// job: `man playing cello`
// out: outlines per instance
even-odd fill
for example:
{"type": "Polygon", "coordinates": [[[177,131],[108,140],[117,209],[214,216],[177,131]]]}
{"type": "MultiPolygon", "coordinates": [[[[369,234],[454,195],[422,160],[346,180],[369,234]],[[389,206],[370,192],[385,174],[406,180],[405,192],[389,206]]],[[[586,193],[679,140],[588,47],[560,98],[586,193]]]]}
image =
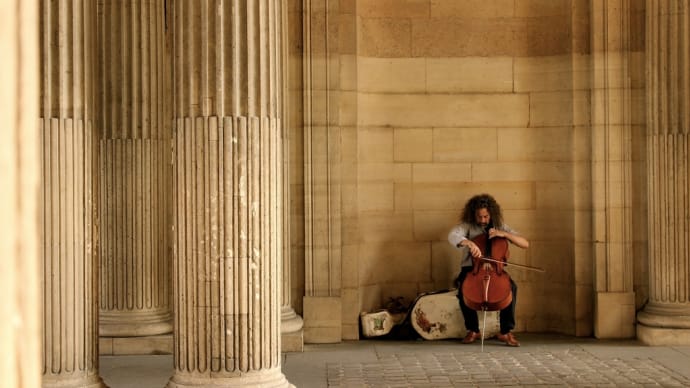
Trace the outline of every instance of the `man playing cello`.
{"type": "MultiPolygon", "coordinates": [[[[457,279],[459,304],[464,318],[467,334],[462,342],[466,344],[472,343],[481,337],[478,319],[476,311],[468,307],[463,299],[462,286],[469,273],[473,271],[473,258],[481,258],[483,254],[478,246],[471,240],[483,233],[488,233],[488,238],[503,237],[513,244],[521,248],[528,248],[529,244],[528,240],[520,235],[504,223],[500,206],[490,194],[479,194],[469,199],[465,205],[460,218],[460,223],[449,232],[448,239],[451,244],[458,249],[467,248],[468,250],[461,264],[461,271],[457,279]]],[[[510,283],[512,294],[512,302],[500,311],[500,333],[496,338],[510,346],[519,346],[519,343],[511,331],[515,328],[515,311],[517,288],[515,283],[511,278],[510,283]]]]}

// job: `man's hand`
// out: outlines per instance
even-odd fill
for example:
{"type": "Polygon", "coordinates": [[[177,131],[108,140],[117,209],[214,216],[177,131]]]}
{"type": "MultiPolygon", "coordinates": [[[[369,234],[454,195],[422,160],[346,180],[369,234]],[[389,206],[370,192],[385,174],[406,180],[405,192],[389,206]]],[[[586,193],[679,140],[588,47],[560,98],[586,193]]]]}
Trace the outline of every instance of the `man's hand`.
{"type": "Polygon", "coordinates": [[[500,230],[498,230],[494,228],[490,228],[488,232],[489,236],[490,239],[496,237],[506,237],[506,233],[500,230]]]}
{"type": "Polygon", "coordinates": [[[479,248],[473,241],[469,240],[465,240],[465,246],[468,247],[470,254],[475,258],[481,258],[482,254],[480,249],[479,248]]]}

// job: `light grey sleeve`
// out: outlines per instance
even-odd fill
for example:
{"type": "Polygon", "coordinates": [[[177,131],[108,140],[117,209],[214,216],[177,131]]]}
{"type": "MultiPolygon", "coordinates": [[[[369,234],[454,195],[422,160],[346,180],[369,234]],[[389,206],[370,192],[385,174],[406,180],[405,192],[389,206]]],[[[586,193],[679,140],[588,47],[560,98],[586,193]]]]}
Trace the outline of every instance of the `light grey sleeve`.
{"type": "Polygon", "coordinates": [[[450,244],[454,247],[459,248],[458,244],[467,239],[468,231],[465,225],[461,224],[457,225],[451,229],[448,235],[448,240],[450,244]]]}
{"type": "Polygon", "coordinates": [[[463,241],[468,239],[467,237],[469,234],[469,226],[465,224],[459,224],[452,228],[448,235],[448,240],[451,245],[456,249],[461,252],[460,266],[463,267],[472,265],[471,257],[467,248],[465,247],[459,247],[458,244],[463,241]]]}

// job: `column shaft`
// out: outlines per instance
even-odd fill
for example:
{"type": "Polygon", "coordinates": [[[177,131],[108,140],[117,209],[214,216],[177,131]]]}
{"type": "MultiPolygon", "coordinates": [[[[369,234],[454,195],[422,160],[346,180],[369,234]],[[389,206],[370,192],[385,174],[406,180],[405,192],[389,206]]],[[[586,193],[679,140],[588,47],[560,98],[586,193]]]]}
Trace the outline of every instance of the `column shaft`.
{"type": "Polygon", "coordinates": [[[307,0],[303,2],[304,12],[303,44],[305,53],[303,66],[304,92],[304,213],[305,286],[304,309],[304,341],[308,343],[333,343],[342,341],[342,302],[341,298],[342,278],[342,247],[341,142],[342,136],[339,115],[339,77],[331,76],[340,72],[337,40],[340,23],[338,4],[324,0],[307,0]]]}
{"type": "Polygon", "coordinates": [[[97,208],[98,188],[96,176],[98,135],[93,125],[96,5],[91,1],[56,2],[40,1],[41,89],[42,201],[43,240],[42,244],[43,266],[42,270],[44,331],[43,346],[43,386],[96,387],[103,385],[98,373],[97,301],[98,267],[97,208]]]}
{"type": "Polygon", "coordinates": [[[649,302],[638,316],[638,336],[643,342],[656,345],[669,345],[690,344],[690,243],[687,238],[690,233],[690,135],[690,13],[687,1],[681,0],[647,1],[647,106],[647,170],[649,206],[649,246],[650,290],[649,302]]]}
{"type": "Polygon", "coordinates": [[[290,386],[280,369],[280,322],[283,236],[282,147],[283,130],[281,116],[283,75],[280,57],[283,31],[283,2],[278,0],[240,2],[184,0],[174,3],[174,129],[175,157],[174,164],[175,238],[174,242],[175,368],[169,387],[214,386],[290,386]]]}
{"type": "Polygon", "coordinates": [[[624,338],[633,337],[635,333],[635,296],[633,290],[633,262],[632,203],[633,191],[632,168],[632,110],[630,75],[631,38],[630,21],[633,10],[629,0],[593,3],[592,36],[593,85],[592,96],[592,153],[593,227],[596,296],[595,303],[594,335],[600,338],[624,338]]]}
{"type": "MultiPolygon", "coordinates": [[[[303,320],[294,310],[292,294],[292,285],[291,238],[290,227],[291,223],[290,168],[290,134],[294,126],[290,116],[289,102],[290,98],[283,98],[280,117],[284,118],[283,145],[282,175],[283,179],[282,183],[283,201],[283,223],[281,231],[283,237],[282,258],[282,277],[281,281],[282,287],[281,322],[281,337],[282,351],[303,351],[303,320]]],[[[288,31],[282,37],[280,57],[282,64],[282,80],[283,96],[288,96],[288,60],[289,56],[288,49],[288,31]]],[[[288,25],[288,8],[283,6],[281,18],[283,27],[288,25]]]]}
{"type": "Polygon", "coordinates": [[[38,113],[38,39],[37,35],[38,11],[37,3],[17,0],[3,2],[3,11],[0,15],[0,44],[4,57],[0,64],[0,126],[0,181],[3,187],[0,191],[0,212],[4,221],[0,227],[0,248],[4,256],[0,263],[0,281],[3,291],[3,301],[0,306],[0,351],[3,355],[0,359],[0,372],[3,387],[12,388],[41,386],[41,332],[39,268],[39,253],[40,237],[38,220],[40,209],[38,200],[40,167],[39,136],[36,120],[38,113]]]}
{"type": "Polygon", "coordinates": [[[120,1],[105,0],[101,7],[99,37],[104,44],[99,45],[99,64],[103,88],[99,92],[99,121],[102,132],[100,143],[100,171],[102,215],[101,231],[100,336],[125,337],[163,334],[172,332],[172,311],[170,297],[170,183],[170,127],[165,117],[164,104],[172,102],[165,94],[166,70],[164,34],[165,20],[163,0],[125,3],[120,1]]]}

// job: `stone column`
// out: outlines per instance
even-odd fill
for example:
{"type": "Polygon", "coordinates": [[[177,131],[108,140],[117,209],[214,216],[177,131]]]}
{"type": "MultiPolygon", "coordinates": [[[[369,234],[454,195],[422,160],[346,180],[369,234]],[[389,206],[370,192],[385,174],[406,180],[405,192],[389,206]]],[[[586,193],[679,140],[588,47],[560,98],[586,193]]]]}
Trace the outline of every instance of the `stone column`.
{"type": "Polygon", "coordinates": [[[630,33],[630,0],[592,2],[592,100],[591,107],[592,127],[592,167],[594,264],[595,288],[594,335],[599,338],[626,338],[635,336],[635,295],[633,291],[632,174],[632,137],[630,63],[631,40],[630,33]]]}
{"type": "Polygon", "coordinates": [[[0,213],[3,219],[0,229],[0,250],[4,253],[0,263],[0,282],[3,292],[3,300],[0,304],[0,350],[0,372],[3,387],[12,388],[41,386],[41,357],[40,286],[38,282],[40,234],[38,219],[39,215],[39,177],[40,171],[39,134],[36,124],[38,113],[38,39],[36,26],[38,22],[38,3],[19,0],[4,1],[0,15],[0,49],[4,55],[0,65],[0,143],[0,181],[3,187],[0,191],[0,213]]]}
{"type": "Polygon", "coordinates": [[[280,57],[284,27],[282,23],[283,0],[261,0],[244,2],[183,0],[175,2],[173,11],[174,61],[174,204],[175,235],[174,244],[174,374],[168,385],[172,387],[229,387],[250,386],[274,387],[290,386],[280,369],[280,331],[283,234],[282,120],[283,76],[280,57]]]}
{"type": "Polygon", "coordinates": [[[93,124],[94,115],[96,4],[89,0],[62,2],[44,0],[40,2],[41,92],[40,104],[42,159],[42,265],[44,334],[43,343],[43,387],[99,387],[104,385],[98,374],[97,296],[98,276],[98,217],[97,212],[98,184],[96,172],[98,164],[97,151],[98,133],[93,124]]]}
{"type": "MultiPolygon", "coordinates": [[[[126,2],[111,0],[102,0],[99,15],[101,21],[99,31],[99,64],[102,81],[98,94],[99,126],[103,130],[100,142],[101,226],[100,335],[106,337],[129,337],[158,335],[172,332],[172,313],[170,295],[170,217],[171,199],[170,130],[164,107],[169,103],[166,91],[165,20],[163,0],[153,0],[142,2],[126,2]]],[[[145,351],[145,349],[133,349],[129,351],[145,351]]]]}
{"type": "Polygon", "coordinates": [[[646,25],[647,73],[647,153],[649,257],[649,302],[638,315],[637,337],[643,342],[652,345],[690,345],[690,239],[690,154],[690,11],[687,0],[656,1],[648,0],[646,25]]]}
{"type": "Polygon", "coordinates": [[[304,326],[304,342],[309,343],[333,343],[342,341],[341,261],[342,257],[341,169],[341,131],[339,125],[339,57],[337,53],[338,3],[325,0],[307,0],[303,2],[304,12],[304,61],[303,65],[304,99],[304,160],[305,294],[303,304],[304,326]]]}
{"type": "MultiPolygon", "coordinates": [[[[292,273],[291,250],[291,236],[290,231],[291,219],[290,214],[291,210],[290,189],[290,141],[291,125],[288,93],[288,30],[282,35],[280,58],[282,65],[282,80],[283,96],[280,116],[284,126],[282,143],[283,147],[282,173],[283,213],[283,224],[281,229],[283,238],[282,255],[282,276],[281,283],[282,287],[281,322],[281,348],[282,352],[291,351],[303,351],[303,320],[295,311],[292,304],[292,273]]],[[[288,9],[286,5],[282,9],[282,26],[288,26],[288,9]]]]}

